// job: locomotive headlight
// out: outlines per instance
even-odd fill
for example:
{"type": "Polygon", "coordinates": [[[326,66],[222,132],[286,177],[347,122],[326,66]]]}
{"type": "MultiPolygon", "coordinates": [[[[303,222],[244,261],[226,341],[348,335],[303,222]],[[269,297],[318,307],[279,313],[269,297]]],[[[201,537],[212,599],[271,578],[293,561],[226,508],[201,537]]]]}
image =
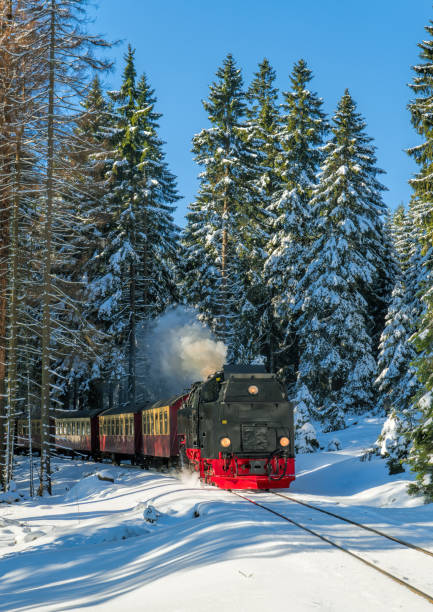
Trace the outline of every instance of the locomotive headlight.
{"type": "Polygon", "coordinates": [[[229,447],[231,445],[231,441],[230,438],[226,437],[225,437],[220,440],[220,442],[221,446],[225,448],[229,447]]]}
{"type": "Polygon", "coordinates": [[[250,385],[248,388],[248,390],[249,394],[253,395],[257,395],[259,391],[258,387],[255,385],[250,385]]]}
{"type": "Polygon", "coordinates": [[[286,447],[289,446],[289,439],[286,437],[281,437],[279,441],[279,442],[282,447],[286,447]]]}

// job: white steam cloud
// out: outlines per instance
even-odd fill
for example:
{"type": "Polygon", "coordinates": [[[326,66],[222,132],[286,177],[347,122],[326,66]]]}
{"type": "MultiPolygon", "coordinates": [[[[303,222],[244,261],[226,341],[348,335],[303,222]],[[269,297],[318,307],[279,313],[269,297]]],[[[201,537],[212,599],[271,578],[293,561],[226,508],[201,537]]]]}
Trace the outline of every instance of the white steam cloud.
{"type": "Polygon", "coordinates": [[[163,368],[167,373],[171,373],[175,369],[180,370],[187,378],[204,380],[211,374],[221,369],[224,363],[227,352],[226,346],[220,341],[215,341],[210,337],[210,333],[204,328],[195,323],[177,328],[171,329],[169,333],[169,345],[172,349],[169,354],[165,356],[163,363],[163,368]]]}
{"type": "Polygon", "coordinates": [[[169,311],[157,320],[154,329],[142,337],[139,343],[139,350],[140,358],[139,376],[141,383],[147,390],[145,394],[151,399],[157,399],[180,393],[193,382],[199,380],[205,380],[210,374],[222,369],[227,355],[227,348],[223,342],[214,340],[209,329],[198,320],[195,312],[181,307],[178,307],[169,311]]]}

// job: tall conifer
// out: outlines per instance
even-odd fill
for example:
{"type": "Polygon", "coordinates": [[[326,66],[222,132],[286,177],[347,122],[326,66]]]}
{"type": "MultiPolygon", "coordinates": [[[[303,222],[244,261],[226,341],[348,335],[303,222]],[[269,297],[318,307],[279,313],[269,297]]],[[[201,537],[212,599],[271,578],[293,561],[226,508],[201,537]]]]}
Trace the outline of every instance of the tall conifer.
{"type": "Polygon", "coordinates": [[[106,332],[113,338],[111,372],[111,379],[127,376],[128,402],[133,409],[137,394],[136,362],[137,326],[146,324],[169,305],[175,297],[174,266],[177,255],[177,231],[172,215],[178,197],[174,177],[168,169],[162,148],[163,143],[157,135],[159,114],[155,112],[156,98],[144,75],[137,81],[133,50],[129,47],[120,91],[109,92],[113,105],[111,121],[106,130],[110,137],[112,149],[105,159],[101,155],[97,158],[106,165],[106,190],[102,200],[106,222],[103,241],[95,251],[89,263],[89,282],[88,293],[90,306],[95,312],[96,321],[105,322],[106,332]]]}
{"type": "Polygon", "coordinates": [[[415,221],[416,229],[422,249],[418,254],[418,261],[423,264],[424,272],[417,276],[422,285],[422,300],[424,308],[417,326],[418,333],[415,337],[415,345],[420,354],[416,363],[418,376],[424,390],[420,404],[420,418],[413,435],[413,446],[410,457],[411,466],[417,473],[417,484],[412,487],[413,491],[425,494],[429,500],[433,500],[433,440],[431,392],[433,388],[432,366],[433,362],[433,293],[432,289],[433,251],[433,124],[431,112],[433,101],[433,24],[432,20],[425,28],[428,36],[419,45],[421,62],[414,66],[414,77],[410,87],[414,95],[409,104],[412,125],[423,141],[408,151],[420,168],[410,183],[414,191],[411,207],[415,221]]]}
{"type": "Polygon", "coordinates": [[[193,138],[193,148],[197,163],[204,167],[200,177],[200,189],[196,201],[190,206],[183,238],[187,262],[184,274],[185,289],[188,301],[197,308],[216,335],[228,345],[230,360],[242,358],[248,361],[252,356],[245,342],[241,341],[243,323],[250,307],[245,290],[250,284],[251,259],[255,259],[257,224],[261,214],[256,179],[257,156],[248,142],[248,130],[245,124],[246,103],[241,72],[236,66],[233,57],[229,53],[216,73],[217,79],[211,86],[208,99],[203,102],[212,126],[203,130],[193,138]]]}
{"type": "Polygon", "coordinates": [[[301,381],[306,383],[330,428],[337,428],[344,424],[344,412],[349,411],[359,412],[372,406],[372,388],[375,372],[375,364],[372,352],[372,343],[367,331],[368,305],[365,296],[374,279],[376,268],[376,246],[381,237],[377,231],[378,219],[385,209],[379,195],[383,188],[376,178],[379,171],[375,166],[374,150],[365,132],[365,123],[357,112],[354,102],[347,89],[333,118],[332,138],[325,148],[326,157],[323,163],[319,184],[315,190],[311,204],[314,221],[312,227],[314,240],[308,255],[308,269],[299,286],[301,356],[299,369],[301,381]]]}
{"type": "Polygon", "coordinates": [[[327,124],[322,108],[322,100],[308,87],[313,77],[304,60],[299,60],[295,65],[290,76],[291,90],[284,93],[283,114],[278,135],[279,147],[276,159],[276,169],[279,180],[267,210],[271,216],[272,229],[267,247],[268,257],[265,266],[265,278],[272,295],[272,303],[280,333],[278,366],[283,368],[287,380],[294,382],[298,364],[298,337],[295,312],[295,298],[299,282],[305,274],[306,266],[306,254],[311,240],[310,221],[310,200],[322,154],[320,148],[327,130],[327,124]]]}
{"type": "Polygon", "coordinates": [[[255,343],[255,353],[266,356],[269,370],[274,372],[276,365],[275,357],[281,341],[281,331],[275,318],[271,287],[267,283],[264,271],[267,254],[267,249],[272,231],[271,223],[272,213],[269,212],[275,193],[282,190],[282,181],[277,169],[277,158],[281,151],[279,140],[280,118],[277,102],[278,91],[274,84],[276,74],[266,57],[259,65],[247,92],[249,107],[247,111],[247,124],[249,141],[258,155],[255,182],[259,193],[262,206],[267,212],[256,231],[256,260],[252,261],[253,271],[249,295],[252,306],[248,315],[245,328],[245,336],[249,335],[255,343]]]}

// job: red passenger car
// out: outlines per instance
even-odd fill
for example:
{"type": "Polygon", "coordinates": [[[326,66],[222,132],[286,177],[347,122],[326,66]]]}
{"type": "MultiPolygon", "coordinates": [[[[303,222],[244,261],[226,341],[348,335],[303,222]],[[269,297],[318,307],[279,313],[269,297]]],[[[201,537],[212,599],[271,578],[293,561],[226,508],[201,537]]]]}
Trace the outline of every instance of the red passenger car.
{"type": "Polygon", "coordinates": [[[177,412],[189,395],[177,396],[166,401],[160,401],[147,408],[142,410],[142,421],[141,425],[142,433],[142,445],[140,449],[140,454],[147,460],[156,458],[164,461],[169,465],[174,458],[177,463],[179,452],[179,445],[177,425],[177,412]]]}
{"type": "Polygon", "coordinates": [[[137,461],[142,443],[141,438],[141,409],[136,409],[134,412],[124,408],[114,408],[106,411],[99,415],[99,452],[102,457],[111,457],[113,462],[117,463],[122,459],[130,459],[132,464],[137,461]]]}
{"type": "Polygon", "coordinates": [[[55,442],[56,450],[61,453],[74,454],[74,453],[90,455],[96,458],[99,452],[99,425],[97,415],[99,411],[56,411],[55,424],[55,442]]]}

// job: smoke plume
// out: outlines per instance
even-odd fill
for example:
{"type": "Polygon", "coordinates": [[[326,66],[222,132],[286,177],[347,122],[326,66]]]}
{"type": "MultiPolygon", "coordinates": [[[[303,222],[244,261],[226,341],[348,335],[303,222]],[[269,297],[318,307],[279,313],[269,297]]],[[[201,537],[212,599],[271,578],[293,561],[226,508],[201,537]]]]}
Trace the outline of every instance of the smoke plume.
{"type": "Polygon", "coordinates": [[[156,321],[153,329],[142,334],[139,341],[139,376],[141,385],[150,399],[164,399],[169,396],[178,394],[190,386],[192,382],[199,380],[205,380],[207,376],[221,369],[225,361],[227,349],[223,343],[214,339],[209,329],[198,320],[195,312],[181,307],[178,307],[167,312],[156,321]]]}

